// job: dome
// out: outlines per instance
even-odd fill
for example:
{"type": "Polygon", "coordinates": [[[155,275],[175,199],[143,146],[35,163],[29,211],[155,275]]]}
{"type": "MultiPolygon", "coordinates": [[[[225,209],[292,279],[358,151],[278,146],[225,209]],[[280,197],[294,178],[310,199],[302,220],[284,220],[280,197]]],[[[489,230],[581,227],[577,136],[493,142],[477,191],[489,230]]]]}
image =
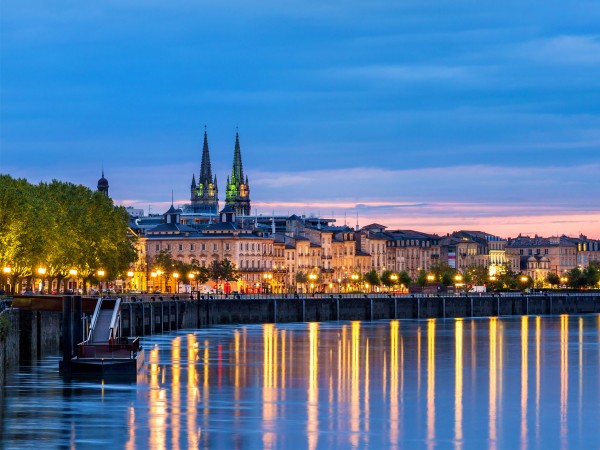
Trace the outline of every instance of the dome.
{"type": "Polygon", "coordinates": [[[98,187],[108,187],[108,180],[106,178],[102,177],[98,180],[98,187]]]}

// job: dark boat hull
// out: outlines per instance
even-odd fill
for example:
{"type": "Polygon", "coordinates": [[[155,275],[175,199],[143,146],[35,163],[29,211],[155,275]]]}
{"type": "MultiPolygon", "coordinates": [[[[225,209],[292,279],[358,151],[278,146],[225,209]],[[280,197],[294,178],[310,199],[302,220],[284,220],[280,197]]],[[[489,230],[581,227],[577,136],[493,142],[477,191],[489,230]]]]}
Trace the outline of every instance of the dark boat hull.
{"type": "Polygon", "coordinates": [[[101,380],[128,381],[135,381],[139,370],[143,367],[144,359],[144,350],[140,349],[134,358],[74,358],[69,361],[60,361],[60,372],[66,377],[71,378],[101,380]]]}

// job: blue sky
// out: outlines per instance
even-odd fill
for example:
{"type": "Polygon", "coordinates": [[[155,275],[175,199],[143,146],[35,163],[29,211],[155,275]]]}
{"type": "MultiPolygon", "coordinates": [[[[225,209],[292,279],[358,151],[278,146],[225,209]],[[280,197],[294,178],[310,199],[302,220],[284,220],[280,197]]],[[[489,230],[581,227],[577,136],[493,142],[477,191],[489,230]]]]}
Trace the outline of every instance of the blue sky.
{"type": "Polygon", "coordinates": [[[322,214],[361,223],[376,221],[396,227],[444,233],[461,228],[480,228],[506,236],[522,233],[600,235],[600,5],[596,2],[351,1],[221,2],[132,0],[96,2],[23,0],[2,2],[0,6],[0,171],[35,182],[55,178],[95,186],[103,164],[115,202],[160,210],[167,206],[173,189],[176,203],[187,202],[192,173],[198,176],[204,126],[208,127],[212,163],[224,198],[225,180],[231,167],[236,125],[239,129],[245,170],[249,177],[254,209],[260,212],[322,214]]]}

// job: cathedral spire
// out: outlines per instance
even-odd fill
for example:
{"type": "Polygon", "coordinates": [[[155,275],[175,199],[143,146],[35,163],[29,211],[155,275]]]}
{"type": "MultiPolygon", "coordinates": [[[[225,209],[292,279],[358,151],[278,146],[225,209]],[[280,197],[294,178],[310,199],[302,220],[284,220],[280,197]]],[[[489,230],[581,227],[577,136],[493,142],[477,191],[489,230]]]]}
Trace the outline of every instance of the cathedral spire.
{"type": "Polygon", "coordinates": [[[205,124],[204,138],[201,165],[199,178],[196,185],[195,175],[193,176],[191,188],[191,208],[193,212],[200,213],[216,213],[218,210],[218,189],[216,183],[216,175],[213,182],[213,178],[210,159],[210,155],[206,128],[205,124]]]}
{"type": "Polygon", "coordinates": [[[239,134],[240,133],[236,132],[236,138],[234,152],[234,157],[232,171],[232,176],[231,183],[244,183],[243,164],[242,166],[241,152],[239,140],[239,134]]]}
{"type": "Polygon", "coordinates": [[[199,183],[203,184],[206,186],[212,182],[212,173],[211,166],[209,149],[207,135],[206,126],[205,128],[204,139],[202,156],[200,176],[199,183]]]}

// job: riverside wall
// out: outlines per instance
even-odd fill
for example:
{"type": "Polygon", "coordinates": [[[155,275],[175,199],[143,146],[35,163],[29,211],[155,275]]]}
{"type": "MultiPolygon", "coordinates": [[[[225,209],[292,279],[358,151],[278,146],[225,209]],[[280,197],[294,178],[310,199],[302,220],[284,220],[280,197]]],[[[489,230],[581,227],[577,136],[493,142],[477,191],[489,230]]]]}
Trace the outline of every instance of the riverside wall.
{"type": "Polygon", "coordinates": [[[203,328],[215,325],[355,320],[456,318],[533,315],[548,315],[600,313],[600,294],[579,295],[467,296],[411,297],[407,296],[385,297],[359,297],[345,298],[337,296],[310,298],[279,298],[275,297],[254,299],[204,299],[200,300],[123,303],[121,309],[122,317],[121,328],[123,336],[142,336],[185,328],[203,328]]]}
{"type": "MultiPolygon", "coordinates": [[[[409,296],[367,296],[346,298],[339,296],[292,298],[267,297],[261,298],[231,298],[127,302],[121,304],[121,336],[144,336],[182,329],[206,328],[217,325],[362,320],[456,318],[503,316],[576,314],[600,313],[600,293],[584,294],[502,296],[498,295],[413,297],[409,296]]],[[[0,385],[4,384],[6,371],[19,364],[61,352],[62,312],[17,310],[13,308],[3,311],[4,330],[0,335],[0,385]]]]}

